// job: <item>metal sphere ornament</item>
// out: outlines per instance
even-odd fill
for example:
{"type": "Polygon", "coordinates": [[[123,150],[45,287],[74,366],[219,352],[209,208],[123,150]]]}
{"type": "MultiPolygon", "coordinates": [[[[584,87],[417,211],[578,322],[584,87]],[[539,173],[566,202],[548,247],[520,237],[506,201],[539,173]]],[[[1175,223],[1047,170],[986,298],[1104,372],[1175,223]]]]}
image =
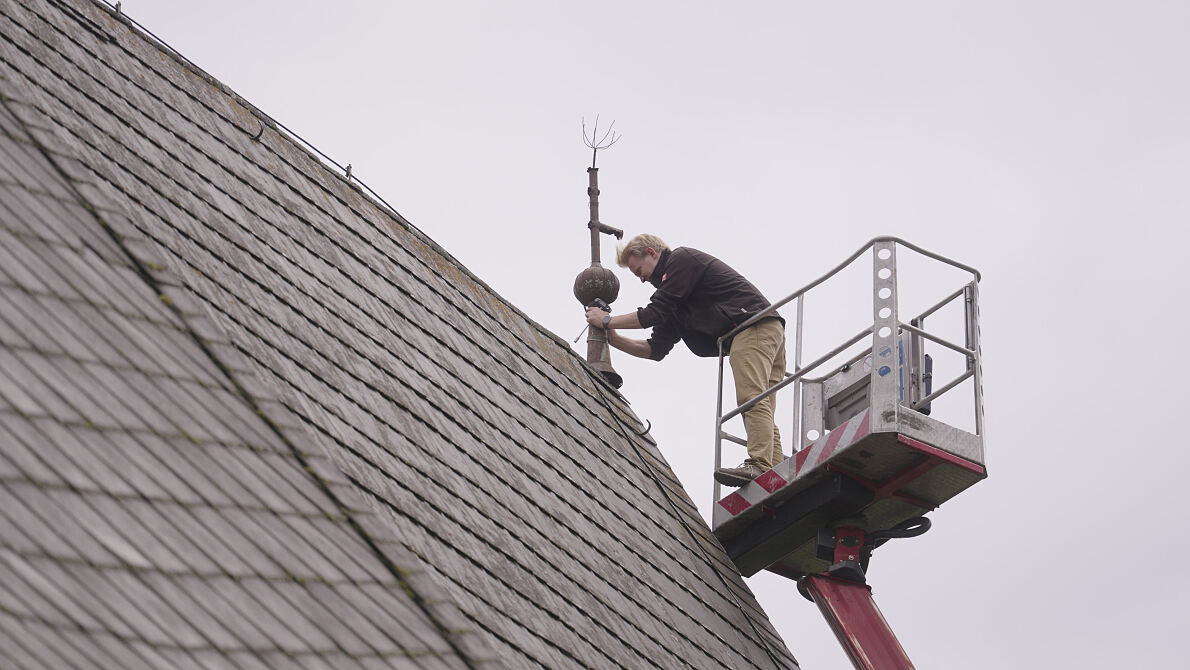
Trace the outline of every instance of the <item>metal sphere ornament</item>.
{"type": "Polygon", "coordinates": [[[609,304],[615,301],[618,296],[620,286],[618,278],[613,271],[600,265],[592,265],[578,274],[574,284],[574,295],[583,306],[592,306],[597,298],[609,304]]]}

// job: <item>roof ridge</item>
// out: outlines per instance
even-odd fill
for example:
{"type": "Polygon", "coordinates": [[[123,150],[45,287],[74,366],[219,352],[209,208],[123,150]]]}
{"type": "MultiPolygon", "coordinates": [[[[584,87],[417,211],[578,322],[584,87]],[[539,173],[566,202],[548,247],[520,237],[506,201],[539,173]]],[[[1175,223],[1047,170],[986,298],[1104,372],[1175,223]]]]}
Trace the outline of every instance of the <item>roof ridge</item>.
{"type": "MultiPolygon", "coordinates": [[[[606,383],[606,380],[602,379],[602,375],[597,374],[594,370],[587,365],[585,361],[564,342],[560,340],[557,336],[545,330],[538,324],[537,324],[514,307],[511,309],[524,318],[525,321],[534,325],[543,332],[552,336],[565,352],[569,352],[573,361],[578,362],[585,366],[588,374],[587,378],[596,379],[603,384],[606,389],[615,394],[613,397],[620,401],[620,407],[622,411],[618,413],[618,418],[623,422],[625,413],[630,414],[639,423],[639,418],[635,416],[627,406],[627,400],[622,396],[612,387],[606,383]]],[[[453,263],[452,267],[469,273],[464,266],[458,265],[456,261],[449,254],[444,252],[438,245],[431,240],[424,239],[424,233],[416,236],[418,243],[424,244],[429,248],[436,253],[441,253],[453,263]]],[[[587,388],[576,380],[572,380],[575,387],[593,398],[598,397],[598,392],[587,388]]],[[[493,291],[485,285],[489,294],[500,300],[504,304],[508,304],[504,298],[497,293],[493,291]]],[[[566,408],[558,404],[549,394],[545,394],[546,399],[552,404],[557,405],[562,410],[567,412],[566,408]]],[[[580,405],[594,416],[595,413],[585,403],[580,405]]],[[[459,295],[468,300],[471,300],[466,293],[460,291],[459,295]]],[[[548,362],[547,357],[541,355],[540,352],[536,352],[539,358],[548,362]]],[[[507,331],[507,327],[502,321],[498,320],[496,322],[507,331]]],[[[510,373],[517,375],[521,374],[514,369],[508,368],[510,373]]],[[[544,376],[550,381],[556,384],[557,382],[545,375],[544,376]]],[[[101,0],[93,0],[91,1],[98,4],[101,0]]],[[[368,287],[360,286],[367,292],[368,287]]],[[[352,230],[356,235],[359,235],[358,231],[352,230]]],[[[374,298],[380,299],[379,296],[373,295],[374,298]]],[[[499,361],[499,356],[495,358],[499,361]]],[[[93,78],[95,76],[88,74],[93,78]]],[[[170,83],[176,86],[172,81],[170,83]]],[[[283,161],[285,157],[281,157],[283,161]]],[[[295,168],[298,166],[290,166],[295,168]]],[[[413,231],[419,233],[421,231],[413,231]]],[[[234,97],[234,94],[230,94],[234,97]]],[[[225,90],[221,88],[220,90],[225,90]]]]}
{"type": "Polygon", "coordinates": [[[165,53],[191,72],[229,97],[238,105],[253,115],[260,124],[270,126],[278,135],[291,139],[298,148],[315,158],[316,162],[326,168],[328,162],[345,174],[327,171],[342,183],[355,191],[383,213],[388,215],[420,239],[419,241],[447,259],[477,285],[481,286],[505,306],[557,343],[577,361],[582,363],[591,377],[600,381],[619,398],[626,401],[616,388],[606,381],[600,373],[589,365],[584,357],[574,350],[565,339],[539,323],[502,295],[418,227],[402,215],[373,189],[355,175],[346,176],[348,170],[309,141],[244,98],[218,79],[187,58],[179,51],[122,11],[118,2],[115,6],[107,0],[89,0],[96,6],[134,31],[149,39],[165,53]]]}

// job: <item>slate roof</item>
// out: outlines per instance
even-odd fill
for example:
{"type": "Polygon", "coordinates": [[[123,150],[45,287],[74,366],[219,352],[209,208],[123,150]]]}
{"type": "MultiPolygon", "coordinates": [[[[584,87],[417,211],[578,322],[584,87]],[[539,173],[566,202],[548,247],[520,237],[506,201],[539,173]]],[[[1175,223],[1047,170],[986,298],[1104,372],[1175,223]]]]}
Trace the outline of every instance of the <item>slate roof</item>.
{"type": "Polygon", "coordinates": [[[108,6],[83,0],[8,0],[0,9],[0,666],[22,668],[340,668],[363,667],[460,668],[791,668],[796,663],[713,536],[626,402],[560,340],[513,308],[414,227],[331,170],[248,103],[138,30],[108,6]]]}

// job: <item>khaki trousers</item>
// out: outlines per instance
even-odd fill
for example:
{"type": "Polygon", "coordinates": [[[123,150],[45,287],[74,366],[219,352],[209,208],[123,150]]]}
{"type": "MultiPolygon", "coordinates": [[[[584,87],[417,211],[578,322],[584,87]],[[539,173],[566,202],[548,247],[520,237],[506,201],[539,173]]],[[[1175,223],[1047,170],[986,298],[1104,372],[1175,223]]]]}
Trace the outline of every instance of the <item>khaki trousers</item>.
{"type": "MultiPolygon", "coordinates": [[[[741,405],[782,380],[786,371],[784,327],[777,318],[763,320],[736,335],[732,341],[729,359],[735,384],[737,405],[741,405]]],[[[757,462],[760,467],[766,470],[784,460],[779,431],[774,421],[775,393],[743,413],[749,458],[757,462]]]]}

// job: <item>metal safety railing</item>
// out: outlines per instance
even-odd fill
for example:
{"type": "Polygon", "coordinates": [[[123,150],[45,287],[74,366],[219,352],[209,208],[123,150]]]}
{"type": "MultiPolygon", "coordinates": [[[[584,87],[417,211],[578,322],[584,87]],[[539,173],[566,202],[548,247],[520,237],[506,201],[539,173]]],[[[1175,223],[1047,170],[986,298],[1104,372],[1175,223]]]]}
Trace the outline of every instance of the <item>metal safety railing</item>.
{"type": "MultiPolygon", "coordinates": [[[[807,438],[803,402],[803,384],[817,382],[849,369],[884,344],[908,334],[908,352],[906,359],[918,365],[923,359],[923,338],[966,357],[965,371],[935,390],[923,388],[921,375],[911,376],[908,403],[901,398],[902,403],[913,409],[928,408],[933,401],[968,379],[974,378],[974,421],[976,435],[983,434],[982,383],[978,318],[978,284],[981,274],[974,268],[892,236],[883,236],[872,239],[831,270],[757,314],[718,339],[719,359],[715,430],[715,469],[722,466],[722,440],[746,446],[747,440],[723,431],[724,423],[744,413],[766,398],[790,386],[794,387],[793,440],[795,454],[807,438]],[[783,380],[728,412],[723,412],[724,343],[796,299],[793,357],[793,372],[786,372],[783,380]],[[871,249],[873,254],[873,323],[806,365],[802,366],[804,311],[805,298],[808,292],[836,276],[871,249]],[[896,250],[899,245],[925,257],[969,273],[973,279],[905,323],[897,319],[896,250]],[[965,342],[959,345],[925,329],[926,319],[959,298],[964,300],[965,342]],[[806,377],[870,335],[873,339],[872,347],[862,351],[814,380],[806,377]]],[[[716,481],[713,494],[715,502],[721,498],[721,485],[716,481]]],[[[878,372],[872,369],[873,380],[878,372]]]]}

